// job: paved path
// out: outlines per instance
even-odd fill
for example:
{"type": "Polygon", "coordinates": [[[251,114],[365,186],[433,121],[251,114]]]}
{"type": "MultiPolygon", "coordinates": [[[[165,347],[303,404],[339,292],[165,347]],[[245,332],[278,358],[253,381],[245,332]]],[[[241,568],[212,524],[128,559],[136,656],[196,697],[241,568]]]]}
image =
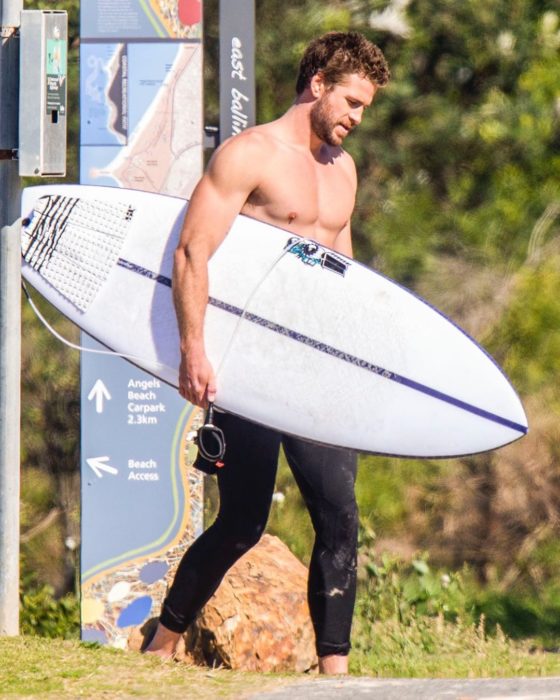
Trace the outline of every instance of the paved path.
{"type": "Polygon", "coordinates": [[[546,678],[524,678],[460,680],[448,679],[377,679],[358,678],[338,679],[312,679],[283,687],[277,690],[250,696],[255,700],[359,700],[363,699],[382,700],[560,700],[560,676],[546,678]]]}

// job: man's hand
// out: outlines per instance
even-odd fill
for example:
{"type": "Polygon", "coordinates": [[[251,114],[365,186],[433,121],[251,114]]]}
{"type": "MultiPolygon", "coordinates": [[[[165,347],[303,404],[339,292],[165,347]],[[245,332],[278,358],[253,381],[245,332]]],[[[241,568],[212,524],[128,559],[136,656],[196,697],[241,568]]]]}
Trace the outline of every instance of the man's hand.
{"type": "Polygon", "coordinates": [[[207,408],[209,403],[214,401],[216,393],[216,381],[214,371],[209,361],[204,352],[200,351],[196,352],[182,353],[181,362],[179,370],[179,393],[186,399],[193,404],[203,408],[207,408]]]}

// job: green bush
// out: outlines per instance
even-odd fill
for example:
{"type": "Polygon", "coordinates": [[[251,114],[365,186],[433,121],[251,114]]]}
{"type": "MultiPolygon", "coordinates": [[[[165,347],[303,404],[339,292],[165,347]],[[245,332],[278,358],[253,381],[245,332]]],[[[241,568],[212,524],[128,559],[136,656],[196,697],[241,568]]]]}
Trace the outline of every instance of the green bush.
{"type": "Polygon", "coordinates": [[[520,639],[531,638],[548,648],[557,650],[560,633],[560,592],[557,585],[544,586],[538,595],[526,588],[507,593],[493,590],[480,591],[475,604],[476,614],[485,616],[490,632],[499,626],[511,639],[520,639]]]}
{"type": "MultiPolygon", "coordinates": [[[[360,593],[357,608],[357,615],[366,619],[373,623],[377,621],[395,620],[403,624],[410,624],[421,616],[432,617],[442,616],[443,620],[452,621],[459,619],[471,623],[475,621],[474,606],[462,572],[437,571],[428,564],[428,554],[416,555],[409,563],[384,551],[379,557],[372,554],[376,535],[366,525],[362,525],[360,548],[361,556],[360,579],[360,593]]],[[[471,578],[465,568],[466,580],[471,578]]]]}
{"type": "Polygon", "coordinates": [[[30,587],[23,591],[20,597],[20,623],[21,633],[44,637],[69,639],[79,637],[80,621],[79,603],[75,595],[69,594],[57,599],[54,594],[54,589],[46,584],[39,587],[30,587]]]}

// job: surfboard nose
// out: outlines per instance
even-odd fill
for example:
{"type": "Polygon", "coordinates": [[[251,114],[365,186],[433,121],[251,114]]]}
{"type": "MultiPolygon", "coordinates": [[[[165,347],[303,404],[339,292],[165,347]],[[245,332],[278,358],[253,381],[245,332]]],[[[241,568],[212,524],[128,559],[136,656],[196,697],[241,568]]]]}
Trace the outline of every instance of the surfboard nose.
{"type": "Polygon", "coordinates": [[[519,425],[523,427],[523,429],[521,437],[529,432],[529,422],[528,417],[522,402],[518,395],[517,397],[518,401],[518,416],[517,421],[519,425]]]}

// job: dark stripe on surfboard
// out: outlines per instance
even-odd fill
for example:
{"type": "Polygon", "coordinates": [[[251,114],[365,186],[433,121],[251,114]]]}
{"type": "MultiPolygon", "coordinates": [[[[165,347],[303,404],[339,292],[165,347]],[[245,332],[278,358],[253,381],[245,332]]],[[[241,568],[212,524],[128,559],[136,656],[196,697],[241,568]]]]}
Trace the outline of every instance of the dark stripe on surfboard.
{"type": "Polygon", "coordinates": [[[117,265],[134,272],[149,279],[157,282],[171,288],[172,284],[172,280],[165,276],[154,272],[141,266],[121,258],[117,259],[117,265]]]}
{"type": "MultiPolygon", "coordinates": [[[[208,303],[216,308],[236,316],[300,343],[335,358],[348,363],[435,399],[439,400],[460,409],[523,434],[527,434],[527,427],[449,395],[438,390],[359,358],[327,344],[235,306],[209,296],[208,303]]],[[[120,258],[118,265],[171,288],[172,283],[170,278],[120,258]]]]}

